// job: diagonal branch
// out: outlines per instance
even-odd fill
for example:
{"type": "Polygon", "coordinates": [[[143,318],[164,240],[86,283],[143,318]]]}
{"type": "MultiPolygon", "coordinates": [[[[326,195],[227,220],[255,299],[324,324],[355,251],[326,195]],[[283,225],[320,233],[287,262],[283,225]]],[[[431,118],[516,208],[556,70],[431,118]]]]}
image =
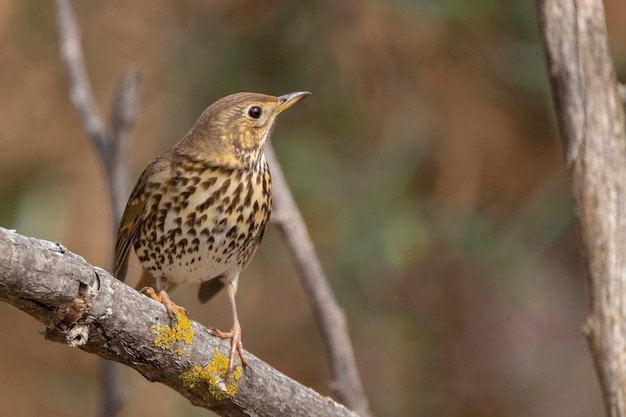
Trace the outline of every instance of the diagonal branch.
{"type": "Polygon", "coordinates": [[[294,259],[304,288],[322,336],[331,367],[333,377],[332,388],[337,394],[340,401],[363,417],[371,416],[367,399],[364,393],[354,355],[345,317],[334,296],[316,253],[303,218],[292,196],[278,160],[270,143],[265,148],[265,155],[271,168],[272,175],[273,207],[272,221],[276,223],[281,230],[294,259]]]}
{"type": "Polygon", "coordinates": [[[83,350],[134,368],[149,380],[162,383],[177,391],[195,405],[215,411],[224,416],[299,416],[358,417],[343,406],[290,379],[248,353],[249,365],[243,372],[239,366],[229,378],[223,378],[228,362],[229,341],[210,335],[208,328],[180,317],[174,326],[162,306],[116,279],[102,269],[90,265],[82,258],[68,251],[59,244],[31,238],[0,228],[0,300],[10,303],[46,325],[46,338],[78,347],[83,350]]]}
{"type": "Polygon", "coordinates": [[[67,71],[70,90],[70,97],[82,124],[89,135],[96,149],[106,172],[112,206],[113,226],[115,232],[121,218],[129,191],[127,182],[128,174],[128,157],[132,131],[137,117],[141,77],[137,70],[129,69],[119,82],[112,100],[110,124],[105,126],[95,103],[81,46],[78,26],[75,20],[70,0],[56,0],[57,22],[61,52],[67,71]]]}
{"type": "Polygon", "coordinates": [[[71,7],[70,0],[56,0],[57,22],[60,38],[61,54],[65,63],[70,83],[70,97],[84,127],[92,139],[100,155],[103,155],[107,162],[110,158],[108,144],[110,140],[103,121],[99,114],[89,82],[81,46],[79,32],[71,7]]]}

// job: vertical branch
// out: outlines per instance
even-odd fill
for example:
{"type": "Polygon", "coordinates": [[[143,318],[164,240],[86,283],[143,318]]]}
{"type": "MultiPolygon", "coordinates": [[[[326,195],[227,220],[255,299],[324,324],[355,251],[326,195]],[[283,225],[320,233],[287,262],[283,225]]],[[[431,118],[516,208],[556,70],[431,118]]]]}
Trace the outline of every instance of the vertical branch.
{"type": "Polygon", "coordinates": [[[322,336],[333,376],[332,387],[343,404],[363,417],[371,416],[367,399],[364,393],[356,363],[345,317],[335,299],[316,253],[305,223],[292,196],[279,163],[273,150],[271,143],[266,143],[265,154],[271,169],[274,207],[272,215],[272,219],[280,229],[296,263],[300,278],[322,336]]]}
{"type": "Polygon", "coordinates": [[[588,340],[602,387],[608,414],[612,416],[626,416],[626,135],[624,129],[624,113],[620,99],[613,65],[609,52],[602,0],[537,0],[541,31],[563,147],[566,157],[578,216],[583,256],[588,277],[591,312],[582,329],[588,340]]]}
{"type": "MultiPolygon", "coordinates": [[[[94,145],[105,169],[111,205],[113,238],[120,221],[128,193],[128,157],[132,131],[137,114],[140,80],[138,71],[131,69],[121,78],[113,98],[111,108],[111,121],[109,126],[105,126],[94,101],[80,42],[79,31],[72,9],[70,0],[56,0],[57,22],[61,51],[68,75],[71,100],[83,125],[94,145]]],[[[101,367],[100,379],[101,391],[101,401],[99,415],[103,417],[115,417],[119,412],[124,402],[119,375],[119,365],[105,360],[101,367]]]]}
{"type": "Polygon", "coordinates": [[[132,132],[137,116],[141,77],[139,71],[130,68],[119,81],[112,101],[111,110],[111,127],[112,147],[110,164],[106,165],[109,181],[113,221],[114,235],[121,220],[129,192],[128,176],[130,148],[132,137],[132,132]]]}

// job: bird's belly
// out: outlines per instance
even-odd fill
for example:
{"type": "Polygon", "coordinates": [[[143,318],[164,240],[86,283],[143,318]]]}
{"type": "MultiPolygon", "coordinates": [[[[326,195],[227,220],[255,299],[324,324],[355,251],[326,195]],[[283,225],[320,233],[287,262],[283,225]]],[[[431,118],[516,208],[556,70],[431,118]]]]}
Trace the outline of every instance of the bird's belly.
{"type": "Polygon", "coordinates": [[[219,276],[223,276],[230,279],[240,272],[243,266],[252,254],[269,218],[271,197],[259,187],[240,187],[233,181],[218,183],[206,192],[191,193],[185,200],[179,200],[169,205],[164,201],[157,202],[159,208],[153,212],[157,214],[144,230],[142,234],[146,237],[135,249],[142,264],[153,276],[180,283],[189,282],[203,282],[219,276]],[[221,190],[216,199],[216,190],[221,190]]]}
{"type": "Polygon", "coordinates": [[[229,276],[237,267],[236,263],[228,259],[224,255],[220,256],[219,250],[215,250],[208,245],[200,243],[197,247],[188,248],[186,252],[180,250],[171,256],[167,256],[161,259],[157,267],[157,262],[153,262],[157,268],[158,272],[154,275],[163,277],[173,282],[184,283],[189,282],[193,283],[206,281],[219,276],[229,276]]]}

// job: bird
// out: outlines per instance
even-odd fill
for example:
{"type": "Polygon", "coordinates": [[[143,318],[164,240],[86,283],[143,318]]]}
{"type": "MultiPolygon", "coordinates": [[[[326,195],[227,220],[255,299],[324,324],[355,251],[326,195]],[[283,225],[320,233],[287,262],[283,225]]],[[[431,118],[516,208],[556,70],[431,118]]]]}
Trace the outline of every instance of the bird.
{"type": "Polygon", "coordinates": [[[176,312],[188,315],[185,308],[174,303],[167,293],[169,283],[200,283],[199,298],[205,303],[225,287],[232,311],[233,324],[229,332],[211,329],[214,335],[231,340],[227,375],[233,371],[237,352],[242,365],[247,365],[242,342],[242,333],[235,300],[240,274],[253,257],[260,243],[271,214],[272,200],[270,171],[264,155],[264,147],[269,139],[278,115],[310,94],[305,90],[278,96],[244,92],[223,97],[205,109],[192,127],[178,143],[152,161],[144,170],[131,193],[120,223],[116,239],[113,275],[124,281],[126,277],[129,256],[133,248],[143,268],[143,281],[150,276],[156,280],[156,291],[152,288],[144,288],[144,293],[164,305],[170,318],[176,319],[176,312]]]}

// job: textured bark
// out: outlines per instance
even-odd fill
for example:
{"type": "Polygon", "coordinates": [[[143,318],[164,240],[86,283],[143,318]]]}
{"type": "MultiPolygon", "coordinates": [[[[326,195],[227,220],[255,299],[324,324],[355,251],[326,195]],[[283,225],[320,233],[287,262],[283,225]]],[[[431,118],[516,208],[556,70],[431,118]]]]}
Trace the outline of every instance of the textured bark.
{"type": "Polygon", "coordinates": [[[612,416],[626,416],[626,144],[626,136],[624,130],[624,114],[612,61],[610,57],[602,0],[538,0],[538,7],[540,24],[564,152],[566,156],[578,216],[583,255],[587,272],[591,307],[591,313],[582,328],[588,339],[605,398],[608,414],[612,416]]]}
{"type": "Polygon", "coordinates": [[[223,382],[202,384],[202,380],[185,378],[199,364],[205,370],[227,356],[230,342],[211,335],[208,329],[195,322],[189,323],[194,334],[192,343],[177,342],[169,348],[158,347],[156,326],[173,325],[162,306],[116,279],[104,270],[89,264],[81,257],[70,252],[58,244],[31,238],[0,228],[0,298],[29,314],[46,326],[46,338],[77,347],[83,350],[134,368],[149,380],[165,384],[180,393],[195,405],[209,409],[225,416],[357,416],[353,412],[329,398],[321,396],[314,391],[297,383],[248,353],[249,366],[244,369],[238,381],[233,382],[232,377],[223,382]],[[221,392],[228,387],[237,389],[233,396],[221,392]]]}

